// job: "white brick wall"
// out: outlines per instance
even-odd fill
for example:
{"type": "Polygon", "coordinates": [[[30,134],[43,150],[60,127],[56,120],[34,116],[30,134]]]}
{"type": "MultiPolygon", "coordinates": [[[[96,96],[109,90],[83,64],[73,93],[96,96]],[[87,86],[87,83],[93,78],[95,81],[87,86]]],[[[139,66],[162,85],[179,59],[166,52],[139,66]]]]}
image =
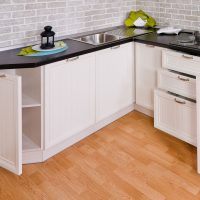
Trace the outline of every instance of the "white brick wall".
{"type": "Polygon", "coordinates": [[[178,27],[192,29],[196,30],[200,30],[200,0],[137,0],[137,9],[142,9],[156,18],[157,22],[162,25],[172,25],[178,27]]]}
{"type": "Polygon", "coordinates": [[[57,36],[61,36],[75,33],[97,29],[107,27],[114,26],[122,24],[124,19],[126,15],[131,9],[135,9],[135,0],[0,0],[0,47],[5,47],[13,45],[28,45],[40,40],[39,34],[41,33],[45,25],[52,25],[57,36]]]}
{"type": "Polygon", "coordinates": [[[39,35],[42,31],[45,25],[52,25],[58,36],[68,35],[74,33],[88,31],[106,27],[116,26],[122,24],[127,14],[131,10],[142,9],[155,17],[159,24],[168,25],[175,25],[180,27],[200,30],[200,0],[0,0],[0,47],[9,47],[12,45],[28,45],[34,43],[40,39],[39,35]]]}

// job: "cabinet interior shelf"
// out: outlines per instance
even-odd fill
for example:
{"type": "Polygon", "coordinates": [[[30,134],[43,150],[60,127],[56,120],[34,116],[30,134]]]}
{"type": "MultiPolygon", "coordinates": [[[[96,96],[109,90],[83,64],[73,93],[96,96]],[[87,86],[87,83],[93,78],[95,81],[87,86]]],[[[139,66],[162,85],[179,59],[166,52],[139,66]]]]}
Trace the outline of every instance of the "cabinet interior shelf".
{"type": "Polygon", "coordinates": [[[40,149],[39,145],[37,144],[32,140],[25,134],[23,133],[22,137],[22,141],[23,147],[22,145],[23,151],[30,150],[35,150],[40,149]]]}
{"type": "Polygon", "coordinates": [[[23,108],[36,107],[41,106],[41,103],[35,99],[27,95],[23,94],[22,101],[22,106],[23,108]]]}

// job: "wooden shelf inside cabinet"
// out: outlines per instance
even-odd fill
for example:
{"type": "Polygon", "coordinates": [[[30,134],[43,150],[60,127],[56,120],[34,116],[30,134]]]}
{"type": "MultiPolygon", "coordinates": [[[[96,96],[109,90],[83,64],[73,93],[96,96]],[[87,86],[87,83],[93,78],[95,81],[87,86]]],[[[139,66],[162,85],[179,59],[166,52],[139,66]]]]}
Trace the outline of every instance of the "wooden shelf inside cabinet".
{"type": "Polygon", "coordinates": [[[22,107],[24,108],[37,107],[41,106],[41,103],[35,99],[27,95],[23,94],[22,97],[22,107]]]}
{"type": "Polygon", "coordinates": [[[40,149],[39,145],[38,145],[27,136],[27,135],[23,133],[22,140],[22,145],[23,143],[22,147],[23,151],[32,150],[36,150],[40,149]]]}

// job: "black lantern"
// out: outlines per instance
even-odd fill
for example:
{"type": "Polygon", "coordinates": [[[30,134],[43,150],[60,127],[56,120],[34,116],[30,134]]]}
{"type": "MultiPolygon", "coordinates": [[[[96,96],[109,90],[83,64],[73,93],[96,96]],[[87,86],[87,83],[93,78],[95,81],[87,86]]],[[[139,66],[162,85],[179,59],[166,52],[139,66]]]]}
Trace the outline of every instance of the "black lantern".
{"type": "Polygon", "coordinates": [[[45,31],[41,33],[41,49],[50,49],[55,47],[54,42],[54,40],[55,32],[52,31],[52,27],[50,26],[45,26],[44,29],[45,31]]]}

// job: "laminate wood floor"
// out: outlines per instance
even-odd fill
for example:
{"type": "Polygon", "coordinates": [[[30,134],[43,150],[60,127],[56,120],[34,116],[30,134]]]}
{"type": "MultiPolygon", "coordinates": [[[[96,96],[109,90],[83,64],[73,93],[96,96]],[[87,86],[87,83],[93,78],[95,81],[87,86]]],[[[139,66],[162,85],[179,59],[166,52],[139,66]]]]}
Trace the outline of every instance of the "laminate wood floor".
{"type": "Polygon", "coordinates": [[[102,200],[196,200],[200,200],[200,176],[196,172],[196,148],[170,136],[158,130],[153,127],[153,119],[137,112],[132,112],[71,147],[43,163],[38,164],[26,165],[23,168],[23,175],[19,177],[0,168],[0,200],[102,200]]]}

